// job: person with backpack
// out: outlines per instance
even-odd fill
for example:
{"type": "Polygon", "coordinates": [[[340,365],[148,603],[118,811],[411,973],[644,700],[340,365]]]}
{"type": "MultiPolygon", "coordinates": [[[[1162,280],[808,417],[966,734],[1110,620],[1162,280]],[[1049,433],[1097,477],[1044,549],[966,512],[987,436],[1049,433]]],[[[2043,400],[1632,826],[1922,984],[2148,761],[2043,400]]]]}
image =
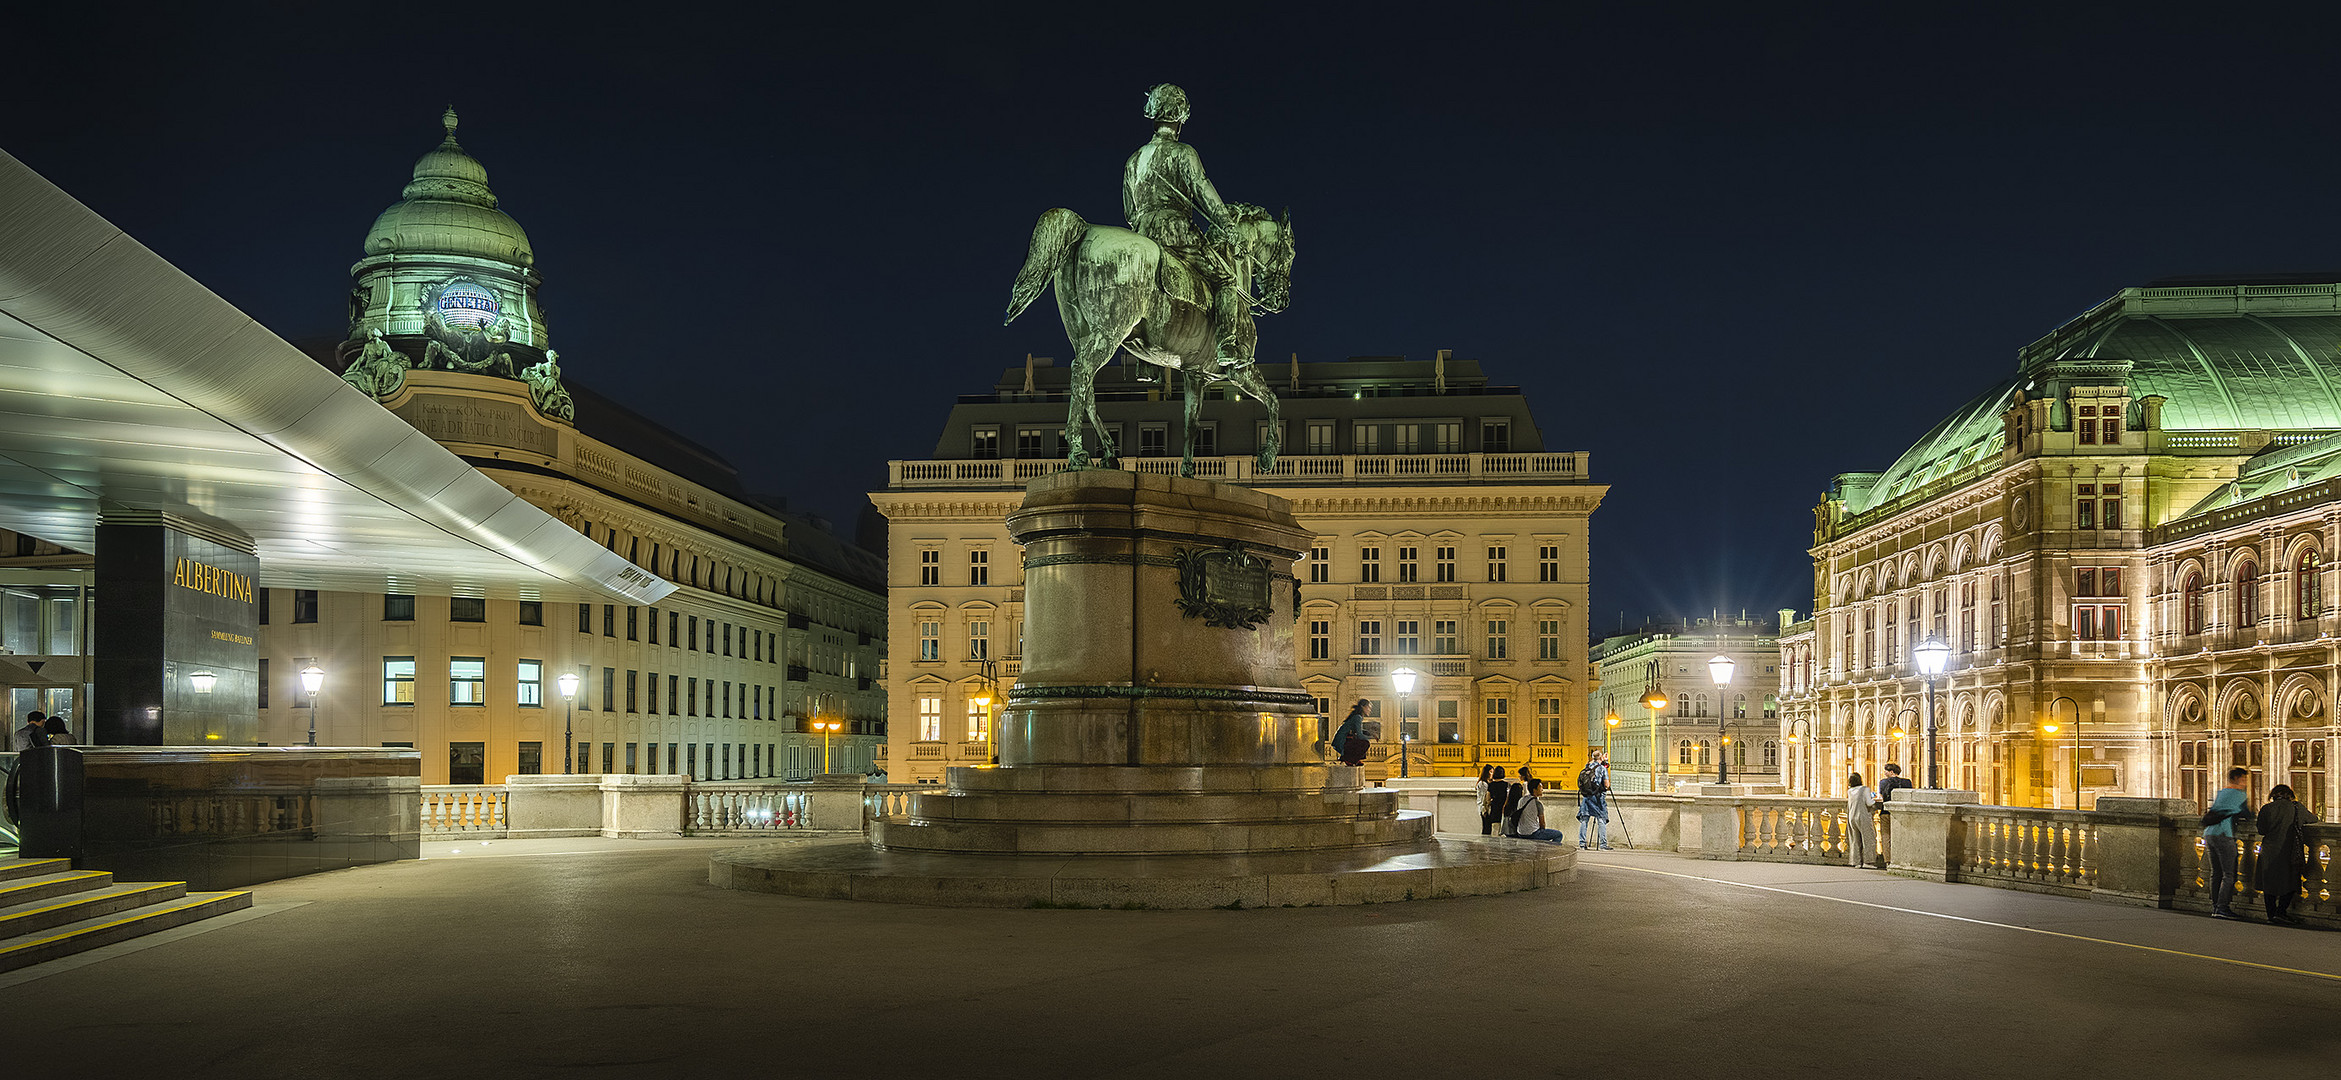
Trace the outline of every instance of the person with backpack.
{"type": "Polygon", "coordinates": [[[1331,748],[1344,766],[1362,766],[1370,744],[1363,733],[1366,704],[1363,699],[1356,701],[1330,741],[1331,748]]]}
{"type": "Polygon", "coordinates": [[[1481,785],[1479,808],[1482,822],[1482,835],[1497,835],[1495,825],[1507,819],[1507,805],[1511,797],[1513,785],[1506,780],[1506,770],[1499,766],[1491,766],[1486,771],[1487,778],[1481,785]]]}
{"type": "Polygon", "coordinates": [[[1578,843],[1579,849],[1592,850],[1588,840],[1588,827],[1596,828],[1600,850],[1613,850],[1606,836],[1609,817],[1606,802],[1606,795],[1610,789],[1606,751],[1596,749],[1591,752],[1587,765],[1582,769],[1578,778],[1579,805],[1577,815],[1580,825],[1578,843]]]}
{"type": "Polygon", "coordinates": [[[1520,815],[1520,806],[1529,784],[1539,782],[1530,766],[1524,765],[1518,769],[1517,780],[1509,785],[1505,800],[1501,805],[1501,812],[1508,832],[1511,824],[1520,815]]]}
{"type": "Polygon", "coordinates": [[[1544,809],[1541,799],[1544,783],[1540,780],[1532,778],[1525,781],[1517,801],[1518,808],[1509,822],[1509,836],[1551,843],[1563,843],[1567,841],[1566,833],[1546,827],[1544,809]]]}

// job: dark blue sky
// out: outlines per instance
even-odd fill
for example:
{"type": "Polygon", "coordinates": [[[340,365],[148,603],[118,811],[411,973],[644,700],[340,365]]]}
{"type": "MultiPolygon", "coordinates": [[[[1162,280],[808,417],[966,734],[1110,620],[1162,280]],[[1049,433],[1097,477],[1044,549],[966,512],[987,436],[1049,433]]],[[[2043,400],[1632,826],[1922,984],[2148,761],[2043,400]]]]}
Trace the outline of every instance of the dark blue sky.
{"type": "Polygon", "coordinates": [[[1283,9],[1186,7],[1146,25],[1089,5],[1048,18],[1000,6],[856,7],[854,15],[740,17],[670,5],[352,9],[224,16],[215,9],[17,15],[0,145],[287,337],[338,334],[358,242],[456,104],[464,140],[535,243],[554,340],[568,373],[728,455],[751,483],[850,527],[888,458],[928,456],[948,405],[1027,353],[1065,354],[1054,318],[997,321],[1034,217],[1052,205],[1113,221],[1121,160],[1147,133],[1137,109],[1148,84],[1181,82],[1197,106],[1187,134],[1227,197],[1293,209],[1299,246],[1293,310],[1261,323],[1263,355],[1318,360],[1452,348],[1527,389],[1549,445],[1587,450],[1612,496],[1594,519],[1594,622],[1809,604],[1809,509],[1833,472],[1882,468],[1926,427],[2010,368],[2019,347],[2119,288],[2169,274],[2341,267],[2333,4],[2258,10],[2108,4],[2010,14],[1738,5],[1546,5],[1558,13],[1492,18],[1473,5],[1283,9]]]}

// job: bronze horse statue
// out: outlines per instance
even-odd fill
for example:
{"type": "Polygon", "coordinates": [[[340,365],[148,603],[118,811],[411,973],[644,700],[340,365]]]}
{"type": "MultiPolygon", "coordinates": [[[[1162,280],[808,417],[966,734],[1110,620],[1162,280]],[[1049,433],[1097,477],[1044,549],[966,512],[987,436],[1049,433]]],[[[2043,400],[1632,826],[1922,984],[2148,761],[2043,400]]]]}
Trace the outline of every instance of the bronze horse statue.
{"type": "MultiPolygon", "coordinates": [[[[1125,228],[1089,224],[1072,211],[1058,207],[1044,212],[1034,228],[1027,258],[1016,280],[1003,325],[1014,320],[1052,284],[1074,352],[1068,418],[1064,431],[1070,468],[1084,468],[1093,463],[1084,441],[1084,422],[1096,431],[1100,445],[1097,464],[1114,468],[1118,452],[1096,412],[1094,383],[1097,372],[1123,348],[1139,361],[1184,372],[1184,430],[1180,475],[1193,476],[1196,426],[1204,393],[1215,383],[1226,382],[1266,407],[1270,426],[1257,458],[1261,471],[1272,467],[1280,448],[1280,411],[1277,399],[1251,363],[1226,364],[1217,356],[1211,323],[1211,288],[1202,277],[1152,239],[1125,228]]],[[[1235,220],[1215,248],[1233,253],[1229,276],[1257,313],[1279,312],[1288,304],[1294,247],[1289,211],[1280,219],[1257,205],[1230,203],[1235,220]]]]}

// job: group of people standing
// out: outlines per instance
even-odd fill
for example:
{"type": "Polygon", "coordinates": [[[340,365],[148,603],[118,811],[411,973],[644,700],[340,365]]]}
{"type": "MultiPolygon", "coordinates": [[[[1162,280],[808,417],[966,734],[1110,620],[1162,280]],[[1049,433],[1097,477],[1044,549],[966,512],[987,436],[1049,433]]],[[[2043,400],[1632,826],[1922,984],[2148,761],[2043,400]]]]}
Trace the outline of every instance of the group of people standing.
{"type": "Polygon", "coordinates": [[[2205,865],[2215,919],[2242,919],[2230,906],[2239,882],[2239,842],[2234,829],[2238,820],[2253,819],[2259,837],[2256,879],[2267,921],[2274,924],[2300,926],[2303,921],[2289,911],[2302,892],[2307,847],[2306,828],[2320,820],[2298,801],[2290,785],[2277,784],[2255,815],[2248,807],[2247,770],[2239,767],[2228,770],[2225,786],[2217,791],[2201,819],[2205,865]]]}
{"type": "MultiPolygon", "coordinates": [[[[1484,765],[1475,787],[1483,835],[1492,835],[1500,823],[1505,836],[1556,843],[1567,842],[1566,832],[1548,827],[1542,797],[1546,783],[1533,775],[1532,767],[1521,766],[1517,780],[1508,779],[1506,768],[1484,765]]],[[[1596,749],[1579,777],[1578,846],[1582,849],[1611,849],[1607,834],[1608,821],[1607,796],[1609,789],[1606,753],[1596,749]]]]}

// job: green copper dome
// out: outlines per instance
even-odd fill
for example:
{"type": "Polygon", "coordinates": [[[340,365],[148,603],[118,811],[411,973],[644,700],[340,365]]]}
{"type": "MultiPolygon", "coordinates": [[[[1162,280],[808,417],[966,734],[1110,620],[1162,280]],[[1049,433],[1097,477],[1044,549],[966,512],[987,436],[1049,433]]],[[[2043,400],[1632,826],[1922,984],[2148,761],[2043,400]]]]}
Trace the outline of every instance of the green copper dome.
{"type": "Polygon", "coordinates": [[[2173,281],[2125,290],[2022,350],[2018,373],[1955,411],[1918,440],[1867,491],[1849,499],[1848,511],[1858,514],[1999,453],[2004,429],[2000,418],[2020,391],[2034,398],[2051,391],[2046,378],[2050,366],[2101,361],[2126,384],[2132,401],[2151,395],[2163,396],[2162,426],[2165,431],[2231,429],[2341,431],[2341,283],[2341,275],[2325,275],[2322,281],[2271,278],[2202,282],[2173,281]]]}
{"type": "Polygon", "coordinates": [[[366,256],[419,254],[458,255],[491,259],[523,267],[533,265],[533,247],[518,223],[497,208],[499,202],[487,184],[486,168],[460,148],[455,138],[456,116],[451,107],[443,116],[446,140],[418,160],[410,183],[402,190],[402,200],[384,211],[369,230],[363,251],[366,256]]]}

